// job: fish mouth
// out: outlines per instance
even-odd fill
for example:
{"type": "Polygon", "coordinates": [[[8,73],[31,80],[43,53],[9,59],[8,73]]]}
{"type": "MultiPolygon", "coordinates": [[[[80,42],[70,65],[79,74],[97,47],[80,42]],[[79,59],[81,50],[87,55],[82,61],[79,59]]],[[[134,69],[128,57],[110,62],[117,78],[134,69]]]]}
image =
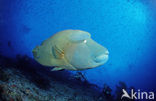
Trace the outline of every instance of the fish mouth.
{"type": "Polygon", "coordinates": [[[96,63],[105,63],[108,59],[109,52],[107,50],[106,52],[95,57],[94,60],[96,63]]]}

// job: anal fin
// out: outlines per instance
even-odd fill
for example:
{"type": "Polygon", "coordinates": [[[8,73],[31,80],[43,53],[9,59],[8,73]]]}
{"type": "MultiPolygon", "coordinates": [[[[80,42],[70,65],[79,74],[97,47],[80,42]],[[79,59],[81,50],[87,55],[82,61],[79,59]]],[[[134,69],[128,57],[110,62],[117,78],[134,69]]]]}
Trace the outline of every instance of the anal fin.
{"type": "Polygon", "coordinates": [[[64,69],[58,67],[54,67],[51,71],[59,71],[64,69]]]}

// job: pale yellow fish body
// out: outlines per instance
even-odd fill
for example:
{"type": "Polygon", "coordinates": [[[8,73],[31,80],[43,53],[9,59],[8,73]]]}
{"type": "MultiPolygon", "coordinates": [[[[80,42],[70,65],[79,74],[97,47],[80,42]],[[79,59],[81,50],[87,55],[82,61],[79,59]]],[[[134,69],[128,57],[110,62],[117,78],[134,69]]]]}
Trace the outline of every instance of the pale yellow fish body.
{"type": "Polygon", "coordinates": [[[109,53],[107,49],[94,41],[94,40],[91,39],[91,35],[87,32],[79,30],[66,30],[59,32],[54,35],[43,42],[41,45],[34,48],[32,52],[33,52],[34,59],[41,64],[45,66],[48,66],[55,67],[52,71],[65,69],[70,70],[82,70],[96,67],[101,65],[105,63],[108,59],[108,53],[109,53]]]}

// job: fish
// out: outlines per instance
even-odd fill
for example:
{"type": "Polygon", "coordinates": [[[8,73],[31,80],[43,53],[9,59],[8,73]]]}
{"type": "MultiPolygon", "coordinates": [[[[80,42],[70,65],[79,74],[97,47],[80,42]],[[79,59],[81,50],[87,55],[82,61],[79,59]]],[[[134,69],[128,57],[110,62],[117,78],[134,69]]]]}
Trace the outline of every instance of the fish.
{"type": "Polygon", "coordinates": [[[99,44],[91,38],[91,34],[88,32],[81,30],[76,30],[68,29],[70,30],[65,30],[58,32],[47,39],[41,43],[41,45],[36,46],[32,51],[34,59],[39,63],[44,66],[51,67],[55,67],[51,70],[53,71],[57,71],[66,69],[67,70],[71,70],[75,71],[89,69],[94,68],[98,66],[102,65],[107,62],[109,56],[109,52],[108,49],[99,44]]]}

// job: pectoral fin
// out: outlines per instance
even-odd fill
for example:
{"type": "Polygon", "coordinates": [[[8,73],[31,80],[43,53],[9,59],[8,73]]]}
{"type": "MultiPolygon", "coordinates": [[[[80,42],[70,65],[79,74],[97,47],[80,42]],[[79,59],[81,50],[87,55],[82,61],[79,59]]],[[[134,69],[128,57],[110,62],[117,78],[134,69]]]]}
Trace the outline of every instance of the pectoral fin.
{"type": "Polygon", "coordinates": [[[55,58],[57,59],[61,59],[65,56],[64,55],[63,49],[62,51],[58,46],[54,45],[56,46],[52,47],[52,52],[55,58]]]}

